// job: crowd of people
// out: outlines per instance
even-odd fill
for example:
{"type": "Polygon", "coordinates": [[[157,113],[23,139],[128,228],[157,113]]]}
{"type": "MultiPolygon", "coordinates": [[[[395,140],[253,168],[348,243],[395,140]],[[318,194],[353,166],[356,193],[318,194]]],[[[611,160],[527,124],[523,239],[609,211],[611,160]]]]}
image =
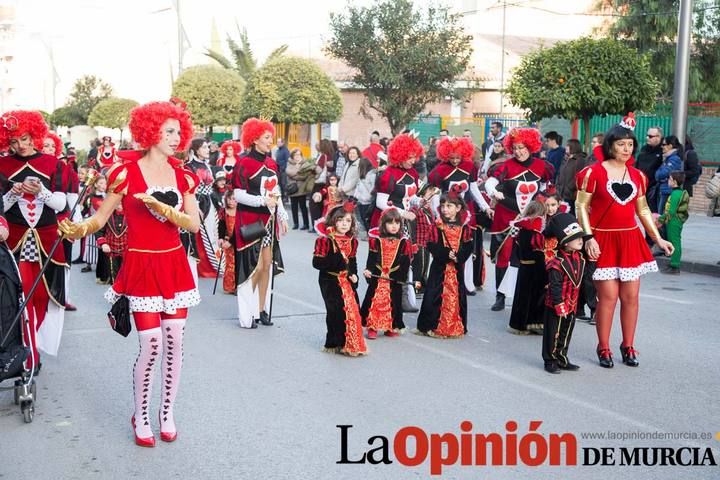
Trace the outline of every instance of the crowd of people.
{"type": "Polygon", "coordinates": [[[181,100],[143,104],[132,111],[129,124],[136,149],[116,150],[112,138],[104,137],[85,165],[78,165],[73,153],[47,126],[38,112],[12,111],[0,115],[0,169],[4,218],[0,218],[0,237],[16,257],[25,294],[42,271],[43,279],[28,305],[30,354],[26,367],[40,372],[40,350],[56,355],[60,340],[64,310],[75,309],[68,298],[70,263],[86,263],[85,272],[95,266],[97,283],[110,285],[104,298],[133,317],[140,348],[133,370],[134,410],[131,421],[138,446],[155,446],[149,405],[156,363],[160,363],[163,379],[159,417],[161,440],[172,442],[177,436],[173,407],[179,386],[187,310],[199,303],[198,278],[223,278],[222,291],[236,296],[239,326],[250,329],[272,325],[272,279],[284,270],[280,241],[290,228],[317,234],[312,259],[327,312],[324,351],[356,356],[368,354],[367,340],[397,336],[406,330],[404,313],[418,312],[415,333],[441,339],[464,337],[468,330],[468,298],[484,287],[487,258],[495,265],[495,311],[502,311],[513,297],[508,328],[513,334],[542,334],[542,359],[549,374],[580,368],[569,360],[568,351],[576,316],[596,323],[598,362],[605,368],[614,366],[609,340],[616,302],[621,301],[622,361],[631,367],[639,364],[634,346],[640,276],[657,269],[648,241],[679,263],[680,236],[687,213],[690,156],[672,136],[660,137],[661,155],[648,147],[658,129],[651,129],[640,155],[631,114],[604,134],[594,135],[592,152],[585,154],[579,141],[572,138],[563,149],[560,134],[519,127],[507,131],[495,121],[484,144],[475,146],[470,130],[455,138],[445,129],[426,148],[410,130],[387,140],[374,131],[366,149],[324,139],[316,146],[317,157],[306,159],[300,149],[289,150],[270,122],[252,117],[243,124],[240,138],[219,144],[194,136],[190,114],[181,100]],[[368,241],[368,256],[358,268],[358,242],[368,241]],[[357,294],[361,276],[369,284],[362,302],[357,294]],[[490,235],[489,255],[482,234],[490,235]]]}

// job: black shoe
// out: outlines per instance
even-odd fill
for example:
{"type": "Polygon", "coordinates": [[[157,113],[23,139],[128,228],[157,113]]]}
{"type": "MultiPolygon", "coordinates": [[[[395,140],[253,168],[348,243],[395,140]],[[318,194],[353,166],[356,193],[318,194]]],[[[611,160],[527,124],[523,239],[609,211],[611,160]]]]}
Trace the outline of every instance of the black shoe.
{"type": "Polygon", "coordinates": [[[261,313],[260,311],[259,323],[265,326],[271,326],[275,324],[270,320],[270,319],[269,315],[264,311],[262,311],[261,313]]]}
{"type": "Polygon", "coordinates": [[[600,366],[604,368],[613,368],[614,364],[611,353],[610,349],[597,349],[597,353],[600,366]]]}
{"type": "Polygon", "coordinates": [[[308,232],[312,234],[316,233],[314,228],[309,228],[308,232]]]}
{"type": "Polygon", "coordinates": [[[501,294],[497,294],[495,303],[491,306],[491,311],[501,311],[505,309],[505,295],[501,294]]]}
{"type": "Polygon", "coordinates": [[[596,321],[595,312],[594,310],[591,310],[591,314],[589,319],[588,322],[591,325],[596,325],[596,321]]]}
{"type": "Polygon", "coordinates": [[[82,264],[86,262],[81,258],[79,258],[72,261],[72,264],[82,264]]]}
{"type": "Polygon", "coordinates": [[[560,369],[557,363],[555,362],[546,362],[544,368],[546,372],[553,374],[561,374],[560,369]]]}
{"type": "Polygon", "coordinates": [[[623,363],[628,366],[635,367],[639,366],[639,362],[636,355],[637,353],[632,346],[624,347],[621,344],[620,349],[623,363]]]}
{"type": "Polygon", "coordinates": [[[661,273],[670,274],[677,275],[675,274],[680,274],[680,269],[676,267],[673,267],[669,266],[661,271],[661,273]]]}
{"type": "Polygon", "coordinates": [[[569,362],[565,365],[558,365],[560,369],[570,371],[576,371],[580,369],[581,368],[577,365],[573,364],[570,362],[569,362]]]}
{"type": "Polygon", "coordinates": [[[465,293],[469,296],[476,296],[477,294],[478,293],[474,290],[472,291],[468,291],[465,293]]]}
{"type": "Polygon", "coordinates": [[[81,273],[85,273],[93,271],[91,270],[93,269],[89,266],[86,266],[81,269],[81,273]]]}
{"type": "Polygon", "coordinates": [[[576,316],[577,319],[586,320],[590,320],[590,316],[587,315],[584,309],[583,310],[578,312],[576,316]]]}
{"type": "Polygon", "coordinates": [[[258,328],[258,324],[256,320],[253,317],[251,327],[251,329],[255,329],[258,328]]]}
{"type": "Polygon", "coordinates": [[[298,230],[299,228],[299,227],[296,223],[294,226],[293,224],[292,230],[298,230]]]}
{"type": "Polygon", "coordinates": [[[407,302],[403,300],[402,309],[404,313],[415,313],[419,311],[418,307],[414,307],[407,302]]]}
{"type": "Polygon", "coordinates": [[[310,228],[306,225],[304,225],[299,229],[302,230],[307,230],[310,228]]]}

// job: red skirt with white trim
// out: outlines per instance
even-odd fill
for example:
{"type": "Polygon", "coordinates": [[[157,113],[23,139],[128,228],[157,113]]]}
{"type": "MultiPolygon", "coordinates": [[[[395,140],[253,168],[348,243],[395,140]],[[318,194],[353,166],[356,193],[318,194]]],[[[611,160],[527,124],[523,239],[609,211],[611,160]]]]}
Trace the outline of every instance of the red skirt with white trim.
{"type": "Polygon", "coordinates": [[[645,274],[658,271],[657,264],[647,244],[640,227],[627,230],[607,231],[596,229],[592,231],[601,251],[592,280],[608,280],[633,281],[638,279],[645,274]]]}

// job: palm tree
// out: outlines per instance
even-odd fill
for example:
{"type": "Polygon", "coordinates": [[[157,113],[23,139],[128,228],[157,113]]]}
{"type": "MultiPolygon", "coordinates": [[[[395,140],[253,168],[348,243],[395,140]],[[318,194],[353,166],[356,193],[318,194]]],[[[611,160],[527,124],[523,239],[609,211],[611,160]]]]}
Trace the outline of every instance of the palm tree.
{"type": "MultiPolygon", "coordinates": [[[[258,68],[257,61],[254,57],[251,49],[246,29],[240,29],[236,22],[236,26],[239,36],[239,43],[228,35],[227,41],[234,63],[220,52],[207,48],[204,54],[218,62],[224,68],[235,70],[246,82],[258,68]]],[[[273,50],[266,61],[269,61],[283,55],[289,46],[284,44],[273,50]]]]}

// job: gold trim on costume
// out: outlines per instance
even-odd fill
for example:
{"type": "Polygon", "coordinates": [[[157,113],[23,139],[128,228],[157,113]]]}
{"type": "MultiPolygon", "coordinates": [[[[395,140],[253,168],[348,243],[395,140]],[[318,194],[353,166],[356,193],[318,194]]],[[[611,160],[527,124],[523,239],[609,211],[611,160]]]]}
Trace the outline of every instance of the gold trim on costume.
{"type": "MultiPolygon", "coordinates": [[[[116,192],[115,189],[127,179],[127,167],[123,171],[119,172],[114,182],[109,186],[108,191],[112,193],[123,194],[127,194],[127,187],[121,192],[116,192]]],[[[124,164],[120,163],[115,163],[107,172],[108,179],[112,173],[115,169],[124,167],[124,164]]]]}
{"type": "Polygon", "coordinates": [[[166,253],[174,251],[178,249],[182,248],[182,244],[181,244],[177,246],[169,249],[161,250],[152,250],[142,249],[128,248],[129,253],[130,252],[149,253],[166,253]]]}
{"type": "Polygon", "coordinates": [[[647,234],[657,243],[661,237],[653,218],[652,213],[647,203],[647,198],[643,195],[637,197],[636,204],[636,212],[647,234]]]}

